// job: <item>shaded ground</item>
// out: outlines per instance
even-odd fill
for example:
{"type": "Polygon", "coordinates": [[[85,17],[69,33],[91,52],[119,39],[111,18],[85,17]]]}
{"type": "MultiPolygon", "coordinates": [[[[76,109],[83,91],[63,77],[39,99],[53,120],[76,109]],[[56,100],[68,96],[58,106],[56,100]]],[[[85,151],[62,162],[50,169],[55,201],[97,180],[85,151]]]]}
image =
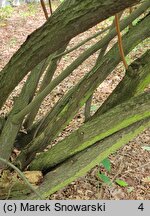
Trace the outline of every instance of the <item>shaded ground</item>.
{"type": "MultiPolygon", "coordinates": [[[[107,173],[113,182],[112,186],[107,186],[103,184],[98,177],[97,173],[100,168],[99,166],[94,168],[85,176],[72,183],[64,189],[52,195],[49,199],[150,199],[150,152],[144,149],[143,147],[150,145],[150,130],[147,130],[138,137],[110,157],[112,168],[111,173],[107,173]],[[114,183],[115,178],[118,178],[124,180],[128,183],[128,186],[123,188],[114,183]]],[[[36,5],[27,6],[23,5],[18,8],[13,9],[10,13],[10,17],[6,17],[0,20],[0,70],[7,63],[13,54],[19,47],[30,33],[44,23],[45,19],[40,7],[36,5]]],[[[89,71],[94,64],[97,53],[87,60],[55,89],[50,96],[47,96],[39,111],[38,116],[44,115],[64,93],[74,85],[85,73],[89,71]]],[[[110,76],[97,89],[94,94],[92,109],[93,113],[103,102],[121,79],[125,73],[121,63],[110,76]]],[[[64,68],[83,51],[96,41],[98,39],[93,39],[84,46],[64,57],[59,66],[55,76],[59,74],[62,70],[64,68]]],[[[61,139],[77,128],[84,120],[83,109],[81,109],[76,116],[54,143],[61,139]]],[[[110,19],[84,33],[73,39],[70,43],[70,48],[98,30],[102,29],[109,25],[112,21],[111,17],[110,19]]],[[[13,98],[20,92],[22,85],[25,81],[25,78],[16,88],[11,95],[0,113],[4,115],[11,109],[13,102],[13,98]]],[[[133,53],[129,55],[127,59],[129,63],[139,56],[146,50],[148,46],[147,42],[145,42],[136,48],[133,53]]],[[[110,43],[109,49],[111,47],[110,43]]]]}

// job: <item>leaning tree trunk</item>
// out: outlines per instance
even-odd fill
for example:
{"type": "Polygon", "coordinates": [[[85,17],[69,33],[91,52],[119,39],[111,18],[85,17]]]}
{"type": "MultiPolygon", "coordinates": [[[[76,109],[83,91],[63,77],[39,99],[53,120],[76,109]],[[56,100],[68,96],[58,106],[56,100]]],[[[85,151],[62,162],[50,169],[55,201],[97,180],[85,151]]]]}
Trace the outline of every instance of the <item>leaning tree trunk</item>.
{"type": "MultiPolygon", "coordinates": [[[[113,134],[112,136],[108,137],[103,140],[80,152],[57,166],[45,175],[43,183],[40,186],[38,190],[45,198],[57,191],[61,189],[73,181],[87,173],[90,170],[95,166],[97,165],[104,159],[127,143],[135,137],[141,132],[149,127],[150,127],[150,118],[147,118],[134,124],[118,132],[113,134]]],[[[38,199],[38,197],[34,194],[28,197],[26,196],[20,197],[23,199],[38,199]]]]}
{"type": "Polygon", "coordinates": [[[68,0],[57,9],[55,13],[51,16],[45,24],[29,36],[26,41],[11,59],[9,62],[1,72],[0,75],[0,109],[10,93],[29,71],[31,70],[44,59],[59,49],[65,44],[73,37],[95,25],[101,21],[134,4],[140,1],[138,0],[130,0],[122,2],[122,0],[115,1],[111,0],[107,2],[107,4],[105,0],[93,0],[95,1],[87,0],[84,1],[80,0],[71,1],[73,0],[68,0]],[[11,84],[7,85],[9,79],[11,79],[11,84]],[[80,11],[80,13],[77,12],[80,11]]]}
{"type": "MultiPolygon", "coordinates": [[[[52,77],[57,66],[57,61],[62,55],[70,39],[80,33],[92,26],[138,1],[134,0],[130,0],[123,2],[121,0],[104,2],[104,0],[85,1],[79,0],[72,1],[68,0],[62,4],[43,26],[30,35],[26,41],[1,72],[0,77],[0,107],[1,107],[13,89],[27,73],[31,71],[23,88],[12,109],[6,118],[0,118],[0,157],[9,160],[14,146],[20,148],[20,153],[17,158],[13,159],[13,163],[22,170],[39,170],[43,172],[44,176],[43,183],[38,187],[37,191],[41,193],[44,198],[59,190],[78,177],[83,175],[98,163],[127,143],[145,129],[150,126],[150,95],[149,91],[145,89],[150,82],[150,64],[149,59],[150,55],[150,51],[145,52],[141,57],[133,62],[129,67],[120,83],[94,115],[74,132],[43,153],[45,149],[57,136],[74,117],[79,110],[87,101],[96,89],[116,67],[122,61],[118,49],[118,43],[114,44],[110,50],[106,52],[102,58],[98,58],[92,69],[56,103],[52,109],[38,122],[32,123],[41,103],[48,94],[90,56],[97,51],[101,49],[101,54],[106,46],[116,35],[116,30],[112,29],[106,36],[84,52],[53,80],[52,77]],[[35,94],[40,77],[46,71],[39,93],[35,94]],[[21,127],[26,127],[26,134],[20,131],[21,127]],[[11,78],[11,82],[9,86],[5,83],[11,78]],[[58,51],[59,55],[55,55],[58,51]]],[[[126,56],[139,44],[150,36],[150,29],[148,28],[150,20],[150,14],[146,13],[123,37],[124,52],[126,56]]],[[[16,179],[11,180],[15,186],[7,194],[8,186],[4,184],[5,180],[5,175],[0,180],[0,198],[21,199],[39,199],[24,184],[16,179]]],[[[142,5],[129,16],[119,23],[122,31],[145,11],[150,5],[150,1],[145,1],[142,5]]],[[[0,162],[0,168],[4,168],[3,163],[0,162]]]]}
{"type": "MultiPolygon", "coordinates": [[[[60,131],[61,132],[74,116],[79,109],[86,101],[100,83],[104,81],[109,74],[117,65],[120,61],[120,56],[118,52],[117,43],[105,56],[102,62],[101,62],[92,69],[89,74],[85,75],[85,77],[72,89],[64,96],[64,100],[63,98],[50,113],[49,116],[46,116],[45,120],[47,124],[45,129],[40,128],[40,134],[33,140],[28,145],[21,153],[18,158],[17,162],[20,168],[23,169],[34,159],[36,152],[40,152],[42,150],[52,141],[53,141],[60,131]],[[51,136],[48,135],[51,134],[51,136]]],[[[148,16],[140,23],[128,33],[124,37],[124,44],[127,44],[125,48],[125,53],[127,54],[131,50],[141,41],[146,38],[150,35],[150,31],[147,26],[150,20],[150,17],[148,16]],[[141,35],[136,33],[140,31],[141,35]]]]}

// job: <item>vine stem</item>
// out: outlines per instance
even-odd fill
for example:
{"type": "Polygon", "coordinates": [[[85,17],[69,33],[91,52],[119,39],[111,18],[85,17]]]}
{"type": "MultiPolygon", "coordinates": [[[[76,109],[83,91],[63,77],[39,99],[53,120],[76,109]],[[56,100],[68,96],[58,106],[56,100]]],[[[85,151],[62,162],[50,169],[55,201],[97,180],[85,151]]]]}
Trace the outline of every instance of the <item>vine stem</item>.
{"type": "Polygon", "coordinates": [[[127,70],[128,69],[128,65],[125,59],[125,57],[122,43],[122,39],[120,31],[119,18],[118,14],[116,14],[115,17],[115,24],[118,37],[118,42],[120,54],[121,57],[125,68],[127,70]]]}

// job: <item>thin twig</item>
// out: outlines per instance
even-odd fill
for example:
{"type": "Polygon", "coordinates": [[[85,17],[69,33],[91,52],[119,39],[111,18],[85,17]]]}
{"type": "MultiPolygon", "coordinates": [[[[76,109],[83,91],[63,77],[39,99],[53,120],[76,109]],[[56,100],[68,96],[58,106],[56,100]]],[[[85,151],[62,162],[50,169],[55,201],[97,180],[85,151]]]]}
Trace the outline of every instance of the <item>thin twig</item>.
{"type": "Polygon", "coordinates": [[[40,0],[41,5],[46,19],[47,21],[49,17],[48,14],[45,4],[44,0],[40,0]]]}
{"type": "Polygon", "coordinates": [[[51,0],[48,0],[49,4],[50,14],[51,16],[53,12],[52,7],[51,0]]]}
{"type": "Polygon", "coordinates": [[[120,55],[123,63],[126,70],[128,69],[128,65],[125,58],[124,51],[123,47],[121,34],[120,31],[119,17],[117,13],[115,16],[115,24],[118,37],[118,42],[120,55]]]}

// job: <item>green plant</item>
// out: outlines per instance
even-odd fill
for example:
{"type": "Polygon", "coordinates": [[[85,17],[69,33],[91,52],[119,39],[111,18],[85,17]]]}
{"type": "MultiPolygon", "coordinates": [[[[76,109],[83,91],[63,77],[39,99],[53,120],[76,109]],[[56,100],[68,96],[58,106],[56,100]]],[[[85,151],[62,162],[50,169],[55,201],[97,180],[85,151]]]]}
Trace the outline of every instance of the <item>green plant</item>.
{"type": "MultiPolygon", "coordinates": [[[[104,184],[108,185],[112,185],[113,181],[117,184],[122,187],[127,187],[128,185],[128,183],[122,180],[117,178],[118,179],[111,180],[109,177],[99,170],[98,172],[98,176],[104,184]]],[[[111,163],[109,159],[107,158],[105,158],[101,163],[106,170],[106,171],[111,172],[111,163]]]]}
{"type": "Polygon", "coordinates": [[[127,187],[128,185],[128,183],[122,180],[118,179],[115,180],[115,181],[119,186],[123,187],[127,187]]]}
{"type": "MultiPolygon", "coordinates": [[[[112,183],[110,178],[102,172],[101,171],[100,169],[98,172],[98,176],[104,184],[111,185],[112,183]]],[[[111,164],[109,159],[107,158],[106,158],[101,162],[102,166],[106,169],[106,171],[110,172],[111,170],[111,164]]]]}
{"type": "MultiPolygon", "coordinates": [[[[80,126],[69,134],[65,134],[62,140],[59,139],[60,135],[67,126],[71,127],[72,121],[83,107],[89,98],[96,90],[99,85],[104,82],[121,61],[120,55],[117,42],[110,49],[106,49],[116,35],[116,30],[114,27],[112,31],[96,42],[80,54],[68,65],[57,75],[56,71],[58,67],[58,63],[61,59],[55,56],[65,52],[71,39],[110,16],[117,13],[133,4],[135,0],[125,1],[121,6],[121,0],[114,1],[112,0],[106,1],[106,5],[97,0],[92,1],[88,0],[82,1],[77,0],[71,1],[66,0],[44,24],[30,35],[24,43],[11,58],[1,71],[0,82],[0,105],[3,113],[3,105],[8,106],[7,99],[12,92],[25,77],[28,78],[21,84],[22,88],[20,93],[15,99],[10,111],[6,109],[5,119],[0,115],[0,157],[8,161],[11,159],[14,165],[23,171],[28,169],[42,172],[44,176],[42,183],[36,188],[44,198],[49,198],[50,195],[61,189],[93,168],[97,163],[116,151],[150,126],[150,93],[143,90],[149,85],[150,51],[142,51],[142,55],[133,62],[131,73],[126,73],[118,85],[110,94],[91,119],[80,126]],[[60,90],[61,94],[58,101],[53,105],[51,98],[49,102],[50,106],[45,113],[40,119],[36,120],[37,115],[41,105],[49,94],[53,97],[54,93],[60,86],[64,86],[64,79],[69,78],[66,84],[73,77],[69,77],[83,62],[99,50],[104,51],[96,55],[94,64],[87,68],[86,75],[82,74],[79,67],[79,72],[82,78],[67,91],[60,90]],[[21,152],[14,157],[14,152],[21,152]],[[133,67],[138,64],[140,67],[133,67]],[[59,142],[53,145],[56,140],[59,142]]],[[[149,36],[149,30],[148,25],[150,21],[150,17],[147,16],[122,38],[125,45],[125,54],[131,53],[132,49],[149,36]]],[[[127,26],[137,17],[150,6],[150,2],[146,1],[137,8],[127,19],[120,22],[121,31],[127,26]]],[[[11,199],[39,199],[38,195],[17,188],[11,199]]],[[[99,172],[101,178],[113,183],[120,173],[121,165],[119,171],[110,181],[106,173],[99,172]]],[[[109,173],[111,169],[109,160],[102,161],[109,173]]],[[[0,169],[7,169],[6,165],[0,161],[0,169]]],[[[0,198],[7,199],[8,193],[3,196],[0,193],[0,198]]]]}
{"type": "Polygon", "coordinates": [[[0,8],[0,20],[4,20],[10,17],[11,17],[12,14],[14,10],[11,6],[7,6],[3,8],[0,8]]]}

